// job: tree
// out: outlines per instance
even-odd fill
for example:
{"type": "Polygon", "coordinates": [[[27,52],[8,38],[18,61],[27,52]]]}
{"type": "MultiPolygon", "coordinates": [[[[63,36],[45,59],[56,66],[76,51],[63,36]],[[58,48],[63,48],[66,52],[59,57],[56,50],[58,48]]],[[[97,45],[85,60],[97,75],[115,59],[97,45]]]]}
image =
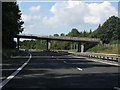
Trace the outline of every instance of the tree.
{"type": "Polygon", "coordinates": [[[2,41],[3,47],[4,48],[14,48],[15,46],[14,47],[15,44],[13,39],[15,35],[16,35],[23,31],[23,27],[22,26],[24,22],[21,20],[21,14],[22,14],[20,10],[19,9],[18,4],[17,6],[16,2],[3,2],[2,5],[2,39],[3,43],[2,41]]]}
{"type": "Polygon", "coordinates": [[[65,36],[65,34],[63,33],[61,33],[60,36],[65,36]]]}
{"type": "Polygon", "coordinates": [[[115,16],[110,16],[112,17],[108,17],[110,18],[104,22],[102,26],[100,24],[97,29],[98,30],[96,30],[92,33],[92,37],[96,38],[100,38],[103,42],[104,43],[109,43],[113,40],[120,40],[120,18],[119,18],[115,16]]]}
{"type": "Polygon", "coordinates": [[[83,35],[83,37],[86,37],[87,32],[84,30],[83,35]]]}
{"type": "Polygon", "coordinates": [[[77,37],[78,37],[80,33],[79,32],[76,28],[74,28],[71,30],[72,31],[68,33],[68,36],[77,37]]]}
{"type": "Polygon", "coordinates": [[[54,34],[54,36],[60,36],[58,34],[54,34]]]}
{"type": "Polygon", "coordinates": [[[91,28],[89,34],[93,33],[92,32],[91,28]]]}

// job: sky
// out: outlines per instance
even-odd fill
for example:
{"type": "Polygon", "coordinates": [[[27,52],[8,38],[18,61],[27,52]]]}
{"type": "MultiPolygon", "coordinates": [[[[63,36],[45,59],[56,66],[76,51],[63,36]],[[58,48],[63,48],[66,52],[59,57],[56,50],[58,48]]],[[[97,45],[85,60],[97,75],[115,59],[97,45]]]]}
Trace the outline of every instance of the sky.
{"type": "Polygon", "coordinates": [[[111,16],[118,16],[118,2],[116,1],[100,1],[99,2],[95,0],[91,1],[89,0],[85,1],[74,1],[70,0],[66,1],[38,1],[32,1],[28,0],[30,1],[19,1],[17,2],[22,13],[22,15],[21,17],[24,22],[24,26],[23,24],[24,30],[22,34],[26,34],[41,35],[49,35],[65,33],[66,34],[68,33],[74,28],[78,29],[79,32],[86,30],[86,31],[90,31],[90,29],[93,31],[97,28],[100,23],[101,25],[111,16]]]}

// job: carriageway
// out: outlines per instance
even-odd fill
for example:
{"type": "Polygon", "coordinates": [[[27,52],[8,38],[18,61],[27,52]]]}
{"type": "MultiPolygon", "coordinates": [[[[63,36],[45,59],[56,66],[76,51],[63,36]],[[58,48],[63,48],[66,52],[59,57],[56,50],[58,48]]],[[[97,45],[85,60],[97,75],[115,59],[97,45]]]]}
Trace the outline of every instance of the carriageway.
{"type": "MultiPolygon", "coordinates": [[[[47,45],[46,50],[50,50],[50,45],[52,40],[63,41],[76,42],[77,42],[76,47],[77,45],[78,52],[84,52],[84,47],[85,43],[100,43],[101,42],[100,39],[94,38],[85,38],[75,37],[61,36],[43,36],[29,35],[17,35],[13,38],[17,38],[17,46],[19,50],[19,42],[20,38],[29,39],[37,39],[46,40],[47,45]]],[[[74,45],[75,47],[75,44],[74,45]]]]}

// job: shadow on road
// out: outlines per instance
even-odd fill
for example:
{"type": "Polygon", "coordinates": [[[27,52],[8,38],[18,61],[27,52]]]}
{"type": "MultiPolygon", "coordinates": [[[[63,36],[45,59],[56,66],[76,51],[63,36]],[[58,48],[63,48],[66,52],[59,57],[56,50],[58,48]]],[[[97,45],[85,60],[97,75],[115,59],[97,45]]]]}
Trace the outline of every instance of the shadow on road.
{"type": "Polygon", "coordinates": [[[40,72],[38,73],[22,75],[16,77],[11,81],[12,85],[11,83],[8,88],[48,88],[46,89],[53,88],[96,88],[96,90],[99,88],[101,88],[101,90],[105,89],[106,88],[111,88],[118,87],[119,84],[118,79],[118,74],[116,73],[109,73],[111,74],[106,73],[102,73],[86,74],[60,74],[54,73],[50,74],[46,74],[47,70],[38,71],[40,72]]]}
{"type": "Polygon", "coordinates": [[[70,55],[69,53],[57,52],[46,52],[42,51],[44,52],[31,52],[32,56],[43,56],[38,58],[34,57],[33,57],[25,68],[15,77],[11,80],[9,84],[6,85],[3,89],[11,88],[18,89],[18,88],[21,89],[25,88],[30,89],[37,89],[37,88],[41,90],[48,90],[51,88],[58,88],[72,89],[76,89],[76,88],[81,90],[81,89],[83,90],[87,88],[87,89],[98,90],[98,88],[101,90],[105,89],[110,90],[109,88],[119,87],[117,86],[120,85],[119,80],[120,79],[118,74],[119,74],[115,69],[119,67],[103,64],[87,60],[85,59],[87,58],[76,58],[68,56],[66,55],[70,55]],[[83,71],[80,71],[75,68],[78,67],[79,67],[83,69],[83,71]],[[46,56],[51,56],[47,58],[46,56]],[[65,61],[66,63],[63,62],[65,61]],[[51,57],[52,56],[54,57],[51,57]]]}

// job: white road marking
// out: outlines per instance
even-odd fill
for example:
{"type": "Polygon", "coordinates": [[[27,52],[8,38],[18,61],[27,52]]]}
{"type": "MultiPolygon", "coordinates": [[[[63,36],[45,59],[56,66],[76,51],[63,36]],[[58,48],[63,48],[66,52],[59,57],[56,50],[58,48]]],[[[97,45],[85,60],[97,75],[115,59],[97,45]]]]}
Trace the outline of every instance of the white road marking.
{"type": "Polygon", "coordinates": [[[114,89],[119,90],[120,90],[120,88],[118,87],[114,87],[114,89]]]}
{"type": "Polygon", "coordinates": [[[78,67],[76,68],[81,71],[84,70],[78,67]]]}
{"type": "Polygon", "coordinates": [[[27,64],[30,60],[32,57],[31,53],[30,56],[28,60],[20,67],[14,72],[3,81],[0,83],[0,88],[1,88],[7,84],[11,79],[15,77],[15,75],[19,73],[25,66],[26,64],[27,66],[27,64]]]}
{"type": "Polygon", "coordinates": [[[66,63],[68,62],[64,61],[62,62],[66,63]]]}

